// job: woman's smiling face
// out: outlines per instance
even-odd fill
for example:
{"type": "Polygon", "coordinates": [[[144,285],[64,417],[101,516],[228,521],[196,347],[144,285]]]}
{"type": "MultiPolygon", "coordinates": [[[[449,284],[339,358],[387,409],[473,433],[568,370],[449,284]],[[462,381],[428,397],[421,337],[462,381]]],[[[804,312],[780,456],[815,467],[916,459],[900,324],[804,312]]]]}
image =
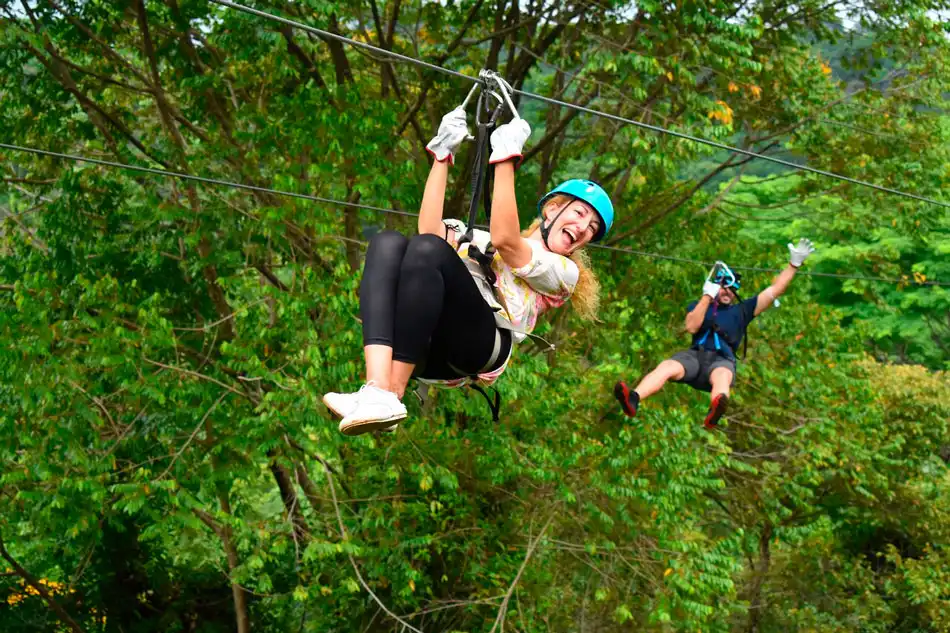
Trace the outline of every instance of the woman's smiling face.
{"type": "Polygon", "coordinates": [[[550,226],[546,242],[549,249],[553,252],[567,256],[591,242],[600,230],[602,222],[600,217],[593,207],[582,200],[572,198],[568,200],[553,200],[544,207],[545,224],[550,226]]]}

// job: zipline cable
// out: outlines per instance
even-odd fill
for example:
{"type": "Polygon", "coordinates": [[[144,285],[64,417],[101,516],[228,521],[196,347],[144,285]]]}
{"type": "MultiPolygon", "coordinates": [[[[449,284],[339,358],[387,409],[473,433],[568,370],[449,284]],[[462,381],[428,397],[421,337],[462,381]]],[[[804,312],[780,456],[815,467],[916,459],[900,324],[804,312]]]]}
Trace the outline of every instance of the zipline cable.
{"type": "MultiPolygon", "coordinates": [[[[308,200],[322,203],[411,217],[418,217],[417,213],[345,201],[230,181],[165,170],[134,165],[22,146],[4,143],[0,143],[0,149],[37,155],[78,162],[82,162],[115,168],[146,173],[219,186],[308,200]]],[[[950,287],[950,283],[933,280],[917,281],[883,277],[877,277],[807,271],[799,271],[799,275],[901,284],[950,287]]],[[[655,259],[691,264],[709,268],[712,264],[705,261],[621,247],[595,244],[588,244],[591,248],[655,259]]],[[[748,271],[780,273],[783,269],[745,266],[731,266],[735,269],[748,271]]]]}
{"type": "MultiPolygon", "coordinates": [[[[843,279],[880,282],[899,285],[899,284],[950,287],[950,282],[944,282],[933,280],[918,281],[909,279],[906,280],[888,277],[865,276],[836,273],[825,273],[814,271],[799,271],[795,274],[799,275],[843,279]]],[[[693,264],[707,268],[711,267],[715,263],[700,260],[643,251],[623,247],[588,244],[587,246],[591,248],[618,252],[632,255],[681,263],[693,264]]],[[[781,273],[783,269],[748,266],[730,265],[731,269],[755,272],[781,273]]]]}
{"type": "Polygon", "coordinates": [[[377,212],[382,212],[415,217],[415,213],[332,199],[306,194],[273,189],[242,183],[205,177],[184,173],[115,162],[82,156],[55,152],[36,148],[0,143],[0,149],[6,149],[14,151],[30,153],[62,159],[89,163],[121,169],[136,171],[221,186],[291,197],[325,203],[362,209],[377,212]]]}
{"type": "Polygon", "coordinates": [[[480,79],[440,66],[365,43],[354,40],[345,36],[304,24],[296,21],[225,0],[209,0],[220,5],[272,20],[286,25],[312,33],[321,37],[330,39],[375,52],[384,54],[389,57],[431,69],[476,83],[481,83],[480,79]]]}
{"type": "MultiPolygon", "coordinates": [[[[753,158],[764,160],[800,171],[803,171],[865,187],[881,192],[899,196],[943,207],[950,208],[950,203],[887,187],[800,164],[683,133],[575,104],[517,89],[511,88],[512,92],[527,98],[570,109],[681,139],[753,158]]],[[[293,20],[262,11],[226,0],[209,0],[219,5],[275,21],[285,25],[371,51],[388,57],[420,66],[473,82],[480,82],[479,78],[469,76],[453,70],[365,43],[293,20]]]]}

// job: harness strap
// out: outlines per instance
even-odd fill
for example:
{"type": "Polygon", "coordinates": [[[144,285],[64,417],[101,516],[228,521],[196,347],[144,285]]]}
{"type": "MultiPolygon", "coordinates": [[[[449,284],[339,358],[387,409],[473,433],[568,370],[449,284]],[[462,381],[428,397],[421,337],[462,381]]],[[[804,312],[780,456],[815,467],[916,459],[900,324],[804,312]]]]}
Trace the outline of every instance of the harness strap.
{"type": "Polygon", "coordinates": [[[478,374],[485,372],[493,368],[497,363],[500,357],[503,343],[500,329],[496,328],[492,353],[484,366],[473,375],[459,369],[450,363],[447,363],[451,369],[461,376],[468,376],[473,380],[466,385],[481,394],[490,408],[493,422],[498,422],[500,418],[500,411],[502,399],[499,391],[492,386],[491,389],[494,393],[494,399],[490,398],[487,392],[475,382],[478,378],[478,374]]]}
{"type": "Polygon", "coordinates": [[[469,387],[481,394],[486,401],[492,413],[492,421],[496,423],[499,422],[500,416],[500,411],[502,400],[500,392],[493,387],[491,389],[494,393],[494,399],[490,398],[485,389],[476,384],[472,383],[468,385],[469,387]]]}
{"type": "Polygon", "coordinates": [[[495,288],[497,281],[497,276],[492,267],[492,263],[496,252],[494,247],[489,241],[484,252],[473,244],[470,244],[468,250],[468,256],[477,263],[486,280],[492,288],[495,288]]]}
{"type": "Polygon", "coordinates": [[[477,135],[472,177],[467,232],[458,240],[458,245],[471,242],[474,236],[474,228],[476,224],[478,207],[481,201],[484,205],[486,217],[490,220],[490,180],[493,169],[487,162],[487,155],[489,147],[491,133],[505,104],[503,100],[493,110],[486,95],[492,95],[484,89],[479,94],[476,110],[476,117],[477,135]],[[482,113],[491,114],[487,120],[482,120],[482,113]]]}

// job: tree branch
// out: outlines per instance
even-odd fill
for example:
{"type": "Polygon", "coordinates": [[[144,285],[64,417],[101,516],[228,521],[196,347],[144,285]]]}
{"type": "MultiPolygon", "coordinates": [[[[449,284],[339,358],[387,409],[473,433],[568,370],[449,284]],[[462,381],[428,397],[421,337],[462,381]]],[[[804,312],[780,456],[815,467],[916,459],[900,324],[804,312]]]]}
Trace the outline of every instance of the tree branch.
{"type": "Polygon", "coordinates": [[[0,555],[10,566],[14,570],[15,574],[21,577],[31,588],[37,592],[40,596],[61,620],[75,633],[85,633],[79,625],[53,597],[39,580],[18,563],[6,549],[2,536],[0,536],[0,555]]]}
{"type": "Polygon", "coordinates": [[[553,512],[547,520],[538,535],[530,545],[527,551],[524,559],[503,600],[494,623],[489,633],[494,633],[499,626],[503,629],[508,606],[511,597],[532,555],[537,548],[546,531],[554,518],[555,514],[553,512]]]}

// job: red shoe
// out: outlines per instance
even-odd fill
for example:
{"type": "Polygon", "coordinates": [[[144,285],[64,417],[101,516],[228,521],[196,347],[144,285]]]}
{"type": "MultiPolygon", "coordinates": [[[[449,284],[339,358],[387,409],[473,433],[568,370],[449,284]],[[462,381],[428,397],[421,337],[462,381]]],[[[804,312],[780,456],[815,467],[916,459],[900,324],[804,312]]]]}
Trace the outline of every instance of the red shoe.
{"type": "Polygon", "coordinates": [[[726,412],[729,398],[726,394],[718,394],[713,400],[704,422],[704,427],[709,430],[716,428],[718,422],[726,412]]]}
{"type": "Polygon", "coordinates": [[[640,398],[636,391],[631,391],[624,381],[620,381],[615,384],[614,391],[615,397],[620,404],[625,415],[629,417],[635,417],[638,407],[640,398]]]}

